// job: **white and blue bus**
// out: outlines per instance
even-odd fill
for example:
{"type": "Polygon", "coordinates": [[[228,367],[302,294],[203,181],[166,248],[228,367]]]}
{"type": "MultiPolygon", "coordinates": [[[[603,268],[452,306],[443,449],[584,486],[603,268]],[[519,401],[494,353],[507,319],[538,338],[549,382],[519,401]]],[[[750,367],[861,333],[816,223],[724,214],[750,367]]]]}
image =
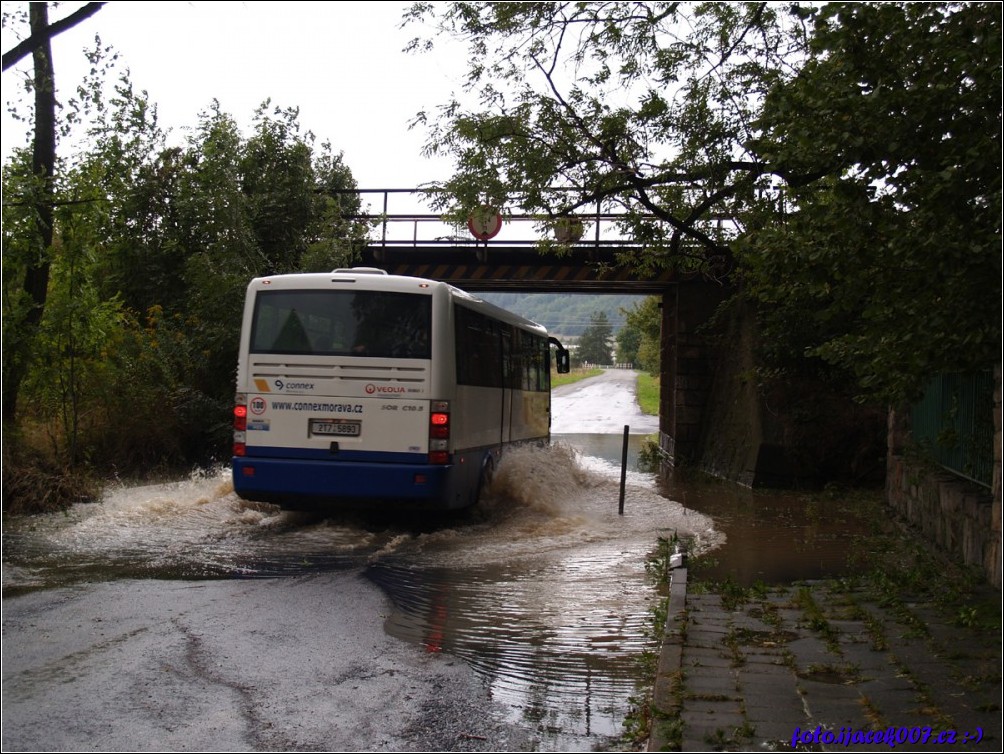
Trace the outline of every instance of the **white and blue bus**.
{"type": "Polygon", "coordinates": [[[233,477],[235,491],[241,498],[299,508],[322,508],[331,504],[403,499],[416,506],[449,509],[473,505],[505,446],[515,442],[548,441],[550,429],[550,343],[556,346],[557,372],[568,372],[568,352],[540,326],[444,283],[415,277],[393,276],[372,268],[353,268],[326,273],[279,275],[254,279],[248,286],[241,337],[234,416],[233,477]]]}

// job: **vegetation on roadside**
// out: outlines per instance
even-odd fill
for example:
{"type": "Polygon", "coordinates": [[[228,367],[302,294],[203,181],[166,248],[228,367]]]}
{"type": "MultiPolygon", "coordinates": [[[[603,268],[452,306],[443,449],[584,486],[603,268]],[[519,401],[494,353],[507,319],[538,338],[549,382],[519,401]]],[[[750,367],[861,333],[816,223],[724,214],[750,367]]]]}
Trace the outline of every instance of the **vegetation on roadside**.
{"type": "MultiPolygon", "coordinates": [[[[252,276],[331,268],[350,262],[365,232],[358,195],[342,193],[357,186],[340,153],[301,128],[297,109],[278,107],[265,100],[245,129],[216,103],[196,116],[183,144],[175,143],[158,124],[157,109],[147,93],[136,90],[111,50],[99,45],[85,52],[92,66],[85,81],[63,82],[61,140],[70,146],[41,181],[30,148],[16,149],[3,166],[3,509],[48,510],[93,496],[93,479],[115,475],[143,477],[169,469],[188,470],[229,456],[234,371],[244,290],[252,276]],[[40,213],[40,204],[52,213],[50,223],[40,213]]],[[[4,8],[4,25],[17,26],[23,19],[4,8]]],[[[49,4],[36,2],[31,7],[33,22],[49,4]]],[[[29,122],[32,114],[11,103],[16,115],[29,122]]],[[[28,90],[38,83],[25,73],[28,90]]],[[[102,15],[88,22],[100,27],[102,15]]]]}
{"type": "MultiPolygon", "coordinates": [[[[478,97],[454,96],[434,111],[419,113],[414,123],[427,129],[426,154],[451,157],[457,169],[437,196],[437,208],[462,219],[478,203],[540,217],[544,226],[573,214],[587,218],[594,208],[617,213],[619,230],[639,247],[622,251],[620,262],[638,271],[672,271],[681,278],[733,285],[759,314],[763,354],[775,374],[815,372],[880,405],[895,405],[915,397],[935,372],[985,369],[1000,360],[1000,269],[1001,13],[994,3],[673,3],[415,2],[405,20],[417,32],[410,48],[432,54],[443,37],[468,47],[465,85],[478,97]]],[[[546,248],[573,254],[567,243],[544,241],[546,248]]]]}
{"type": "Polygon", "coordinates": [[[629,701],[629,711],[623,723],[622,739],[627,747],[634,749],[644,748],[648,741],[656,715],[651,703],[658,666],[661,642],[667,618],[671,569],[671,559],[683,546],[675,531],[670,537],[659,537],[653,550],[647,555],[645,563],[646,574],[655,594],[646,625],[646,636],[649,640],[652,648],[641,653],[638,659],[642,681],[629,701]]]}
{"type": "Polygon", "coordinates": [[[16,515],[57,511],[79,502],[89,502],[97,499],[102,489],[102,482],[88,469],[80,466],[67,468],[56,463],[54,454],[35,450],[37,446],[23,442],[12,442],[4,437],[3,452],[3,513],[16,515]]]}
{"type": "Polygon", "coordinates": [[[631,363],[637,370],[653,375],[658,375],[661,368],[661,343],[662,313],[660,305],[661,300],[660,296],[649,296],[637,302],[630,308],[621,310],[626,322],[618,333],[616,339],[617,361],[624,363],[631,363]]]}
{"type": "Polygon", "coordinates": [[[639,373],[636,384],[636,398],[640,408],[644,414],[659,415],[660,388],[660,381],[658,376],[654,376],[648,373],[639,373]]]}
{"type": "Polygon", "coordinates": [[[576,368],[566,374],[558,374],[552,371],[551,378],[551,385],[552,389],[561,386],[575,383],[588,378],[602,374],[603,370],[599,368],[576,368]]]}
{"type": "Polygon", "coordinates": [[[596,311],[591,316],[589,325],[578,339],[576,348],[572,355],[573,361],[584,364],[592,364],[609,366],[613,364],[614,360],[610,346],[613,330],[606,314],[602,311],[596,311]]]}
{"type": "MultiPolygon", "coordinates": [[[[997,634],[1002,630],[1001,594],[987,585],[985,576],[979,568],[962,565],[949,558],[928,541],[921,539],[904,524],[886,519],[881,523],[876,521],[873,533],[855,537],[849,549],[850,575],[834,581],[833,588],[864,588],[885,607],[906,614],[904,608],[908,603],[929,602],[934,604],[957,625],[997,634]]],[[[888,512],[883,507],[878,516],[888,512]]]]}

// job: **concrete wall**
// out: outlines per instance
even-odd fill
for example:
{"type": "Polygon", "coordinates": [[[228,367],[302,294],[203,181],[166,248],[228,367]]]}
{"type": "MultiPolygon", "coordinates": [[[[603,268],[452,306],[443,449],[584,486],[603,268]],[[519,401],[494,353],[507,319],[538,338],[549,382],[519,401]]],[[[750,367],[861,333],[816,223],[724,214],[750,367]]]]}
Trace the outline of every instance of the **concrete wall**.
{"type": "Polygon", "coordinates": [[[663,360],[660,446],[670,466],[689,466],[748,487],[811,487],[828,482],[882,484],[885,460],[885,412],[869,411],[817,381],[788,379],[764,387],[757,369],[756,315],[741,303],[719,317],[713,332],[704,327],[725,295],[718,287],[700,288],[689,284],[663,298],[663,360]]]}
{"type": "Polygon", "coordinates": [[[908,414],[891,411],[889,417],[887,476],[886,492],[888,504],[924,537],[961,562],[981,569],[990,583],[999,589],[1002,585],[1002,551],[1001,544],[1002,522],[1001,472],[1002,458],[1001,421],[1001,370],[998,365],[995,376],[994,416],[995,428],[993,481],[990,490],[935,467],[912,451],[908,414]]]}
{"type": "Polygon", "coordinates": [[[714,372],[716,352],[707,335],[699,329],[709,321],[725,294],[725,290],[716,284],[692,282],[669,289],[662,298],[660,421],[660,446],[671,465],[683,465],[696,459],[705,422],[704,412],[710,391],[714,372]]]}
{"type": "Polygon", "coordinates": [[[695,448],[693,462],[699,469],[716,477],[733,481],[745,487],[762,486],[761,459],[771,453],[765,449],[765,436],[763,419],[756,382],[752,327],[744,327],[734,316],[727,326],[723,342],[728,344],[723,353],[716,353],[707,386],[707,400],[703,408],[704,429],[695,448]]]}

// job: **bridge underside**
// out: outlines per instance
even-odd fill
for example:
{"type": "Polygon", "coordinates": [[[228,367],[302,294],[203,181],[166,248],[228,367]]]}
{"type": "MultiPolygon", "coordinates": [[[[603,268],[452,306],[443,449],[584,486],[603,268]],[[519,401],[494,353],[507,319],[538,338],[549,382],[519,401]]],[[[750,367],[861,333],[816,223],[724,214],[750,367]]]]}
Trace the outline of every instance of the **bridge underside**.
{"type": "Polygon", "coordinates": [[[624,252],[607,248],[574,249],[567,255],[544,254],[531,246],[462,246],[371,246],[364,251],[361,264],[381,268],[391,274],[416,276],[447,282],[463,289],[473,291],[566,292],[662,294],[676,282],[676,276],[668,270],[661,270],[645,275],[618,263],[618,255],[624,252]]]}
{"type": "Polygon", "coordinates": [[[721,287],[697,280],[682,281],[667,270],[658,270],[646,275],[629,266],[616,263],[623,250],[600,247],[577,248],[567,255],[543,254],[533,246],[471,245],[393,247],[373,245],[367,249],[360,264],[381,268],[391,274],[416,276],[447,282],[468,291],[502,291],[579,293],[634,293],[660,296],[662,315],[660,424],[659,443],[670,466],[694,460],[699,443],[703,411],[712,377],[712,349],[699,332],[700,325],[707,321],[724,294],[721,287]]]}

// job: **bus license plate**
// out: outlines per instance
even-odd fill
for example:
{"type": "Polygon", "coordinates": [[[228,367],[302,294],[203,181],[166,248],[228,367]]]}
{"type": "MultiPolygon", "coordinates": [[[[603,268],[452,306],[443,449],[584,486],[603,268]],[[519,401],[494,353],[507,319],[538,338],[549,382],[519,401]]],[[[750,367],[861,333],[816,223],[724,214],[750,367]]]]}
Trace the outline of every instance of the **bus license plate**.
{"type": "Polygon", "coordinates": [[[314,436],[359,436],[361,432],[361,421],[345,420],[337,421],[333,420],[311,419],[309,423],[309,435],[314,436]]]}

